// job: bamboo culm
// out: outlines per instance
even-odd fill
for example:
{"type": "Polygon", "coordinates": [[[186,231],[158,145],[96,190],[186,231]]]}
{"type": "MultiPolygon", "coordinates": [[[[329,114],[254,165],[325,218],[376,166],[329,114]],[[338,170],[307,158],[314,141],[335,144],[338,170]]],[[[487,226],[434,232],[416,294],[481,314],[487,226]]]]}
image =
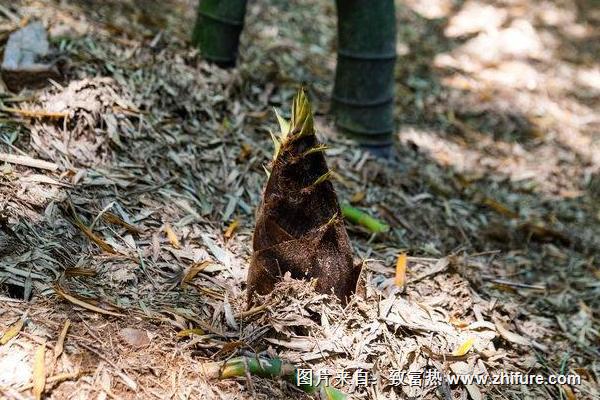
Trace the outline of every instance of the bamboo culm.
{"type": "Polygon", "coordinates": [[[349,136],[365,147],[389,147],[392,142],[392,134],[394,130],[394,71],[396,55],[396,25],[394,0],[336,0],[338,17],[338,50],[332,109],[338,127],[349,136]]]}
{"type": "Polygon", "coordinates": [[[192,43],[200,49],[202,55],[205,59],[222,67],[235,67],[238,51],[240,34],[243,28],[246,9],[246,0],[200,0],[199,2],[196,21],[192,36],[192,43]]]}

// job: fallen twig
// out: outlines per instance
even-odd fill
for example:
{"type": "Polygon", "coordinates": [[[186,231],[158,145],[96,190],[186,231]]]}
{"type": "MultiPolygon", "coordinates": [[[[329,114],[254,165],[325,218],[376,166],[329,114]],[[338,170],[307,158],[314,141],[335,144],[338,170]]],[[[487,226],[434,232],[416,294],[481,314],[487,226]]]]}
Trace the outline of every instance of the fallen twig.
{"type": "Polygon", "coordinates": [[[530,289],[544,291],[546,290],[546,287],[539,285],[533,285],[515,282],[508,281],[500,279],[493,279],[489,281],[495,284],[513,287],[517,288],[530,289]]]}
{"type": "Polygon", "coordinates": [[[22,165],[34,168],[43,169],[52,171],[56,171],[59,167],[57,164],[50,162],[33,158],[28,156],[22,155],[16,155],[4,153],[0,153],[0,161],[2,161],[13,164],[22,165]]]}
{"type": "Polygon", "coordinates": [[[1,107],[0,110],[6,112],[19,115],[24,117],[33,118],[41,118],[60,119],[67,118],[70,114],[66,112],[53,112],[42,110],[30,110],[20,109],[9,107],[1,107]]]}
{"type": "MultiPolygon", "coordinates": [[[[46,378],[45,382],[45,386],[47,387],[54,383],[78,378],[81,373],[79,370],[74,372],[67,372],[59,373],[50,377],[46,378]]],[[[29,390],[33,388],[33,384],[28,384],[18,389],[22,392],[23,391],[29,390]]]]}

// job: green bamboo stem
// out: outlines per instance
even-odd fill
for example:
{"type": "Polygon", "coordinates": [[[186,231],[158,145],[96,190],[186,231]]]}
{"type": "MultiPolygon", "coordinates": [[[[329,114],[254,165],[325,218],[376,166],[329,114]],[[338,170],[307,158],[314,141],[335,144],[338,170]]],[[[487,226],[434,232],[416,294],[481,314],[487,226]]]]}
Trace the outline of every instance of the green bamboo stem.
{"type": "Polygon", "coordinates": [[[240,35],[243,28],[245,12],[246,12],[246,0],[200,0],[198,5],[197,16],[192,36],[192,44],[199,48],[204,58],[209,61],[223,67],[231,67],[235,65],[237,56],[240,35]]]}
{"type": "Polygon", "coordinates": [[[396,54],[396,25],[394,0],[336,0],[338,19],[338,50],[335,82],[332,97],[332,110],[338,127],[364,147],[389,147],[392,142],[392,134],[394,130],[394,70],[396,54]]]}
{"type": "Polygon", "coordinates": [[[247,373],[266,378],[282,378],[294,384],[306,393],[319,395],[322,400],[347,400],[348,396],[339,390],[323,384],[315,385],[303,384],[297,384],[298,380],[297,378],[298,370],[294,365],[277,358],[270,359],[258,357],[244,356],[233,358],[224,362],[216,362],[203,365],[204,374],[209,378],[227,379],[229,378],[246,376],[247,373]]]}
{"type": "Polygon", "coordinates": [[[341,208],[343,216],[350,222],[358,225],[362,226],[368,230],[373,233],[383,233],[389,231],[390,227],[386,224],[365,213],[362,211],[347,204],[342,204],[341,208]]]}

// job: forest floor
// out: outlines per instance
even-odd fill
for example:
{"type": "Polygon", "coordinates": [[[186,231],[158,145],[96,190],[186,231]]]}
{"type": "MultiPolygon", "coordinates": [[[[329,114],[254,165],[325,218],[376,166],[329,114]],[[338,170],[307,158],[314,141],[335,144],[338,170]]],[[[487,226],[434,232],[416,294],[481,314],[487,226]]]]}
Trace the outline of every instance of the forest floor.
{"type": "Polygon", "coordinates": [[[309,398],[287,383],[257,377],[211,382],[201,373],[204,363],[250,352],[262,352],[333,374],[367,372],[374,378],[367,385],[333,380],[336,386],[358,399],[497,399],[598,399],[600,372],[600,31],[598,0],[498,1],[409,0],[398,3],[397,126],[394,158],[388,162],[373,159],[335,131],[328,113],[335,61],[335,10],[333,0],[250,1],[238,68],[225,70],[206,64],[188,42],[196,1],[109,0],[94,5],[82,0],[19,0],[0,5],[0,46],[4,46],[9,34],[33,19],[42,21],[65,65],[66,77],[41,89],[12,93],[0,85],[0,152],[49,161],[40,168],[0,161],[0,341],[0,399],[31,398],[36,352],[45,347],[45,397],[53,399],[123,398],[264,399],[309,398]],[[313,102],[319,136],[328,146],[327,157],[338,196],[393,226],[389,235],[375,236],[347,224],[357,260],[362,260],[366,290],[344,309],[333,298],[312,293],[310,286],[287,280],[257,308],[246,311],[245,286],[254,220],[272,151],[269,129],[275,129],[274,106],[289,114],[290,99],[302,84],[313,102]],[[435,385],[417,381],[418,373],[499,374],[506,371],[545,375],[578,374],[580,385],[435,385]],[[398,254],[409,253],[406,291],[399,293],[393,285],[398,254]],[[411,373],[409,381],[394,386],[393,369],[411,373]]]}

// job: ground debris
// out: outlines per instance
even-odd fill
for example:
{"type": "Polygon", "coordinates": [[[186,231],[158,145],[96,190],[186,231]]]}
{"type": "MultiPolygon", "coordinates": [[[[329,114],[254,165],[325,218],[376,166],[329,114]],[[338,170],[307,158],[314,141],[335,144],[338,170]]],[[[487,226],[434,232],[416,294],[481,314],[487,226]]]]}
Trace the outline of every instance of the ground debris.
{"type": "Polygon", "coordinates": [[[54,89],[41,96],[40,100],[41,108],[52,113],[61,113],[67,116],[65,120],[56,122],[44,120],[34,122],[31,131],[32,144],[39,153],[50,159],[58,159],[60,154],[70,162],[67,166],[87,165],[99,161],[106,161],[110,154],[109,145],[121,145],[121,135],[125,135],[135,129],[127,116],[135,113],[136,107],[121,93],[122,89],[112,78],[90,78],[71,82],[68,86],[59,90],[54,89]]]}

